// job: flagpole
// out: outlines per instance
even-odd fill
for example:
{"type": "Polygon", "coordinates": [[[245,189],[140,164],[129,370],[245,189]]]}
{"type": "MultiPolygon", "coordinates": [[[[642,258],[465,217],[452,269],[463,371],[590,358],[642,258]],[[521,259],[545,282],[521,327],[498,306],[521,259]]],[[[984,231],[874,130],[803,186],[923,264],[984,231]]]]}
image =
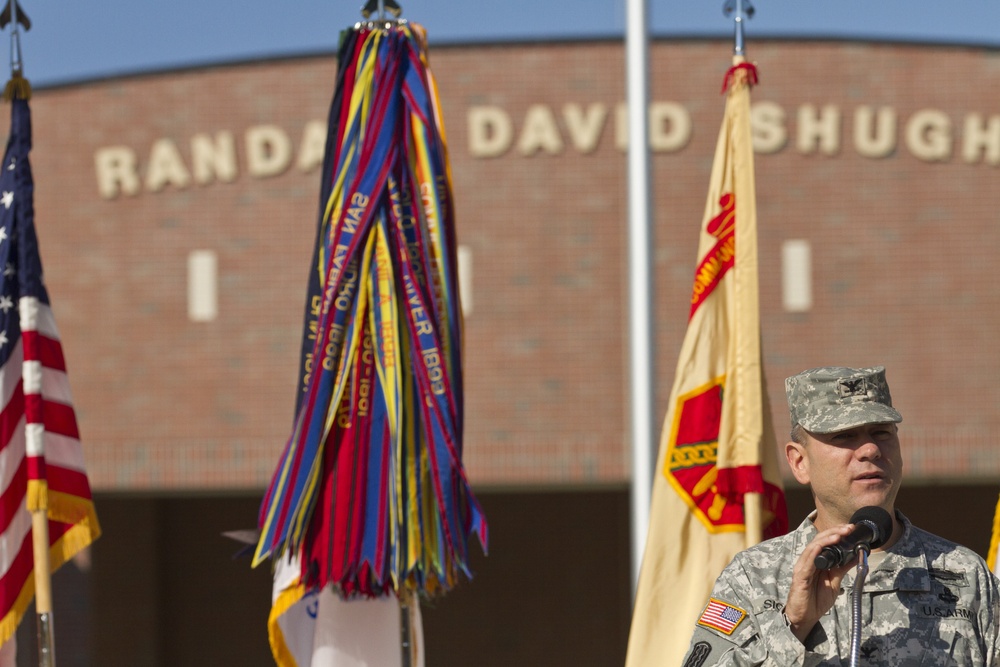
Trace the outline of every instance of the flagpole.
{"type": "Polygon", "coordinates": [[[632,541],[632,584],[634,593],[638,581],[648,530],[652,481],[653,405],[653,388],[652,379],[655,375],[652,331],[651,260],[652,250],[649,195],[648,90],[648,51],[647,0],[628,0],[627,9],[626,54],[628,123],[628,261],[629,271],[630,429],[632,444],[631,525],[632,541]]]}
{"type": "Polygon", "coordinates": [[[55,667],[54,634],[52,605],[51,568],[49,550],[48,513],[46,506],[32,511],[32,538],[33,544],[36,611],[39,667],[55,667]]]}
{"type": "MultiPolygon", "coordinates": [[[[723,8],[725,14],[734,13],[734,39],[733,62],[734,66],[745,62],[745,46],[744,23],[746,18],[752,17],[754,10],[751,0],[727,0],[723,8]]],[[[749,492],[744,494],[744,521],[746,546],[752,546],[762,541],[763,537],[763,501],[762,494],[749,492]]]]}
{"type": "Polygon", "coordinates": [[[399,592],[400,616],[401,667],[415,667],[412,660],[413,656],[413,648],[412,644],[413,640],[411,611],[411,605],[416,602],[416,597],[410,589],[404,584],[403,588],[399,592]]]}
{"type": "Polygon", "coordinates": [[[751,16],[754,10],[750,0],[734,0],[730,0],[724,7],[724,12],[734,11],[734,61],[737,56],[741,58],[745,55],[744,50],[744,7],[746,7],[747,17],[751,16]]]}

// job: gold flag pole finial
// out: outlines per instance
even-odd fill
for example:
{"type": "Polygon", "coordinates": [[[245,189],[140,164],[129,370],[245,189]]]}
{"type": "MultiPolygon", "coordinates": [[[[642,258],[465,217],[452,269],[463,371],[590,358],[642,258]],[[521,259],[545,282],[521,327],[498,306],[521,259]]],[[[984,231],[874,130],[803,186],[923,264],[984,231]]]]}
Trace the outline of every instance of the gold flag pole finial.
{"type": "Polygon", "coordinates": [[[12,25],[11,42],[11,79],[7,82],[3,94],[4,100],[9,101],[16,99],[28,100],[31,96],[31,87],[27,79],[23,77],[23,64],[21,50],[19,25],[29,30],[32,22],[19,6],[17,0],[9,0],[0,15],[0,29],[5,28],[8,23],[12,25]]]}
{"type": "Polygon", "coordinates": [[[734,15],[735,31],[734,42],[734,56],[740,58],[745,57],[744,28],[744,20],[752,18],[755,11],[751,0],[725,0],[723,7],[723,13],[727,16],[734,15]]]}

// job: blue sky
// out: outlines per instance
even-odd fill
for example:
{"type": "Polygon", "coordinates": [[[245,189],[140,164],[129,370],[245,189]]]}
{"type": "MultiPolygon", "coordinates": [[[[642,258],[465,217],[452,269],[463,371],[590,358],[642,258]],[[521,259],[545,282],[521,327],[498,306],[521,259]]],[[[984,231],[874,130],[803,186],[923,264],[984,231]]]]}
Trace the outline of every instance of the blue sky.
{"type": "MultiPolygon", "coordinates": [[[[20,0],[33,25],[21,38],[24,72],[35,87],[120,74],[245,59],[334,51],[339,31],[360,19],[361,0],[184,0],[20,0]]],[[[756,12],[746,29],[748,54],[756,37],[788,36],[955,43],[1000,47],[1000,0],[753,0],[756,12]]],[[[433,42],[623,36],[627,0],[399,0],[405,18],[424,24],[433,42]]],[[[733,21],[722,14],[722,0],[648,0],[651,33],[655,36],[733,36],[733,21]]],[[[11,26],[7,25],[3,37],[9,54],[11,26]]]]}

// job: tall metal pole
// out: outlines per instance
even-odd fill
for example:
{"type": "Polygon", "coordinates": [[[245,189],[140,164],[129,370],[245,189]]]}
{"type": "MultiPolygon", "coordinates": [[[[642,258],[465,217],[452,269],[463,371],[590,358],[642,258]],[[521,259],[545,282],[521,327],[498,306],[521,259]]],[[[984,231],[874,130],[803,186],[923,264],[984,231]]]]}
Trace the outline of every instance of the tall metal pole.
{"type": "Polygon", "coordinates": [[[653,377],[655,377],[652,328],[651,264],[652,252],[649,185],[648,98],[648,55],[647,0],[627,0],[626,49],[628,128],[628,223],[630,400],[630,426],[632,457],[631,516],[633,594],[639,577],[648,530],[652,481],[653,437],[653,377]]]}

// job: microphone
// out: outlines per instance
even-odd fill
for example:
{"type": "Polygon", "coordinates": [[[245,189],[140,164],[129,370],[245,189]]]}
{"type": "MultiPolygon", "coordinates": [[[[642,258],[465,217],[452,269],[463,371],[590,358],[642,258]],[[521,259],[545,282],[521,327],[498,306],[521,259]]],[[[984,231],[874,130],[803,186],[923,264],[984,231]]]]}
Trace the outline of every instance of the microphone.
{"type": "Polygon", "coordinates": [[[848,564],[854,559],[858,551],[863,548],[870,551],[883,545],[891,536],[893,525],[892,518],[886,510],[876,506],[869,506],[857,510],[851,518],[850,523],[855,524],[854,530],[846,536],[837,544],[825,547],[813,562],[819,570],[827,570],[848,564]]]}

